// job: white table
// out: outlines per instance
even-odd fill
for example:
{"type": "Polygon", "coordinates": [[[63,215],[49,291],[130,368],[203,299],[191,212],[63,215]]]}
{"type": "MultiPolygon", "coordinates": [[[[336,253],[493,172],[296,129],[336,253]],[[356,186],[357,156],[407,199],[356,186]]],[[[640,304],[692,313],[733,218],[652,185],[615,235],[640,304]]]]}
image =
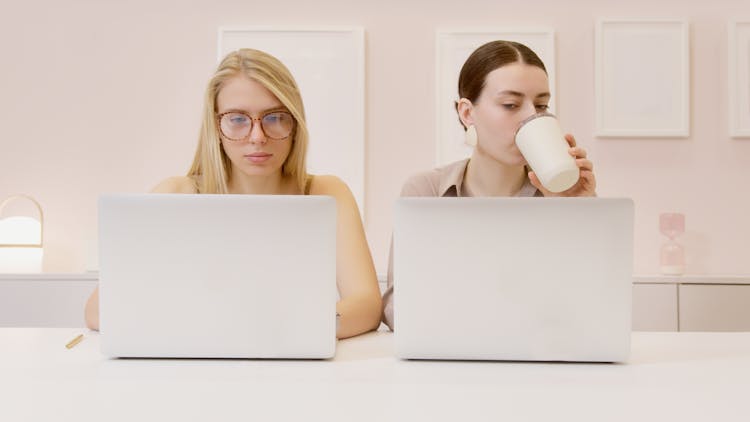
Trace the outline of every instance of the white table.
{"type": "Polygon", "coordinates": [[[99,354],[99,334],[80,329],[2,328],[0,334],[0,421],[121,421],[335,420],[441,420],[462,421],[485,420],[567,420],[750,421],[750,333],[633,333],[631,361],[627,364],[566,364],[554,363],[401,361],[392,357],[393,335],[383,331],[339,342],[334,361],[181,360],[108,360],[99,354]],[[69,350],[63,345],[83,331],[87,337],[77,346],[69,350]]]}

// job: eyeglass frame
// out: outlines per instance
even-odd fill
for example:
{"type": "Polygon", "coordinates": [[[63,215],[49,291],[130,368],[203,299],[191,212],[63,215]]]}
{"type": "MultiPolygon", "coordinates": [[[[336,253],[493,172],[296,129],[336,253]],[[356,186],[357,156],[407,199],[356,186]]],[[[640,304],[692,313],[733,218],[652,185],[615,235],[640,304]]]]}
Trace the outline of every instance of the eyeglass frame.
{"type": "Polygon", "coordinates": [[[252,116],[248,113],[242,110],[231,110],[221,113],[216,113],[216,122],[220,135],[232,142],[243,142],[248,140],[252,134],[252,131],[255,126],[255,121],[259,122],[263,134],[266,138],[277,141],[286,139],[293,136],[296,130],[297,122],[293,115],[285,109],[273,109],[265,112],[258,118],[252,116]],[[224,133],[221,126],[221,121],[224,115],[230,114],[231,113],[242,114],[249,118],[251,122],[247,136],[240,139],[235,139],[231,138],[224,133]],[[283,137],[279,138],[275,138],[268,135],[263,127],[262,120],[267,116],[276,113],[283,113],[289,115],[293,121],[293,125],[290,133],[283,137]]]}

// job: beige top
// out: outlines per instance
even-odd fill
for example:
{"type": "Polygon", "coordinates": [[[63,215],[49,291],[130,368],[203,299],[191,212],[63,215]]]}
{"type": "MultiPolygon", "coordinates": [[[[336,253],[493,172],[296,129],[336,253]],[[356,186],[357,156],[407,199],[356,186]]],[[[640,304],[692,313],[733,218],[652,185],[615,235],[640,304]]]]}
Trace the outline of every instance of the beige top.
{"type": "MultiPolygon", "coordinates": [[[[464,159],[429,171],[416,174],[409,178],[402,187],[401,197],[465,197],[469,196],[463,186],[464,178],[469,159],[464,159]]],[[[383,312],[382,321],[393,331],[393,270],[392,266],[393,254],[392,241],[391,243],[387,280],[387,289],[383,296],[383,312]]],[[[527,177],[516,197],[523,197],[544,196],[531,183],[527,177]]]]}

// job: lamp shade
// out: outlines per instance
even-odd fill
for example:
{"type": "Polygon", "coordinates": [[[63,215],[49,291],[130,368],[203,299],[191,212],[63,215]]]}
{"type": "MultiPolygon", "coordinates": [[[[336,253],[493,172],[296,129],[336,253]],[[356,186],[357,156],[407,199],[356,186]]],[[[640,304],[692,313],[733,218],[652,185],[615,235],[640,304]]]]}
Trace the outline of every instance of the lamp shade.
{"type": "Polygon", "coordinates": [[[4,200],[0,205],[0,273],[33,273],[42,271],[43,245],[43,215],[41,207],[37,201],[27,195],[14,195],[4,200]],[[8,204],[16,200],[30,200],[36,207],[39,214],[39,219],[28,216],[16,216],[2,217],[3,211],[8,204]]]}

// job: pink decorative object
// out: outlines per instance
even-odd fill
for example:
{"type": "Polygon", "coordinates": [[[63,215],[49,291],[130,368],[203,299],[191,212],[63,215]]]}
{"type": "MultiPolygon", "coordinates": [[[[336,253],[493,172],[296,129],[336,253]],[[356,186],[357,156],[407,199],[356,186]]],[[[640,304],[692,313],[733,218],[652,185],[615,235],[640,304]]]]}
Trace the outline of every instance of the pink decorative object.
{"type": "Polygon", "coordinates": [[[659,222],[660,232],[668,237],[668,241],[663,244],[661,248],[661,256],[660,263],[661,273],[667,275],[682,275],[685,271],[685,259],[684,248],[675,239],[685,232],[685,216],[681,213],[661,213],[659,222]]]}

